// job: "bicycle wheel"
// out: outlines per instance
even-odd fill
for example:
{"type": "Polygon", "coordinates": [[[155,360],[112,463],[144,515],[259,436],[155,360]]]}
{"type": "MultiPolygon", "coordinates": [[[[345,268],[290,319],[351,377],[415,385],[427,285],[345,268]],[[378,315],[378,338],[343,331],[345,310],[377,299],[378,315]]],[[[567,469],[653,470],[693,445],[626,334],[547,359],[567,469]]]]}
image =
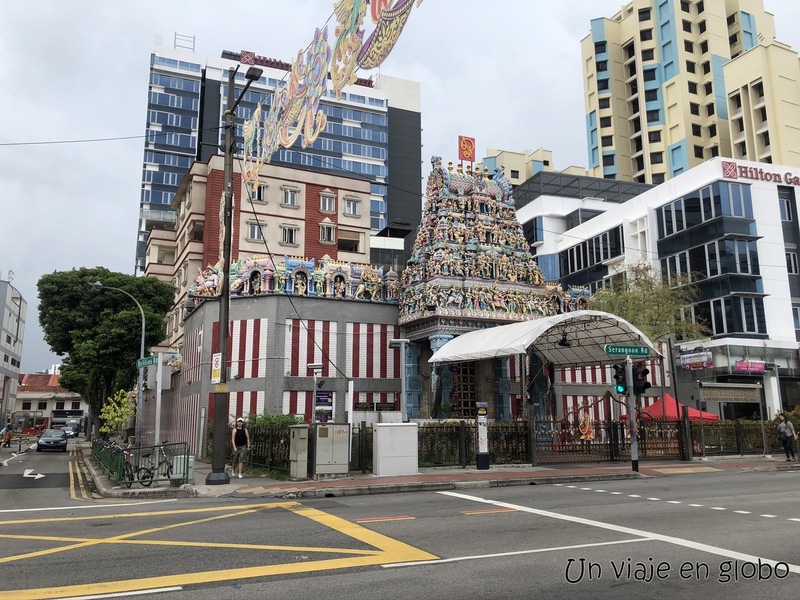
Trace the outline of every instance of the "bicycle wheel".
{"type": "Polygon", "coordinates": [[[137,473],[137,478],[142,486],[146,487],[151,485],[153,481],[153,472],[151,468],[145,467],[141,467],[137,473]]]}
{"type": "Polygon", "coordinates": [[[133,468],[130,463],[126,461],[123,464],[123,477],[125,485],[129,488],[131,487],[135,479],[135,475],[133,471],[133,468]]]}
{"type": "Polygon", "coordinates": [[[163,471],[166,478],[171,478],[173,473],[173,466],[171,463],[167,463],[164,467],[163,471]]]}

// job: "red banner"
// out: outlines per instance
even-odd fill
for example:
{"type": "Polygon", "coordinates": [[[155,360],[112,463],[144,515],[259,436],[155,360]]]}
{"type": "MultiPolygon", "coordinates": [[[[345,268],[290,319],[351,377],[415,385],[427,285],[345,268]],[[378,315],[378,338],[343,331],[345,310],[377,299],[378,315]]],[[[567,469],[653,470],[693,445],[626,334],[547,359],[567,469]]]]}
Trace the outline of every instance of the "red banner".
{"type": "Polygon", "coordinates": [[[458,140],[459,152],[459,160],[471,162],[475,162],[475,139],[473,138],[463,136],[459,136],[458,140]]]}

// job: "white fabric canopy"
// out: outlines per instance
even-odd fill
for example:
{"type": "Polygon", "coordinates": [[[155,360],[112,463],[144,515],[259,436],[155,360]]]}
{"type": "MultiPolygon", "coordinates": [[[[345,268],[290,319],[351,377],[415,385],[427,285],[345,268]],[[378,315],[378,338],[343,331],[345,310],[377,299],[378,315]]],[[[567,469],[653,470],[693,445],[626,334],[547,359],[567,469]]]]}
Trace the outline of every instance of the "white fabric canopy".
{"type": "MultiPolygon", "coordinates": [[[[599,311],[583,310],[470,332],[454,338],[434,353],[428,362],[437,363],[472,361],[523,354],[531,347],[548,362],[558,366],[599,363],[608,363],[618,361],[625,356],[609,356],[605,351],[605,344],[647,347],[651,358],[660,355],[648,338],[629,322],[612,314],[599,311]]],[[[642,359],[649,358],[645,356],[636,356],[642,359]]]]}

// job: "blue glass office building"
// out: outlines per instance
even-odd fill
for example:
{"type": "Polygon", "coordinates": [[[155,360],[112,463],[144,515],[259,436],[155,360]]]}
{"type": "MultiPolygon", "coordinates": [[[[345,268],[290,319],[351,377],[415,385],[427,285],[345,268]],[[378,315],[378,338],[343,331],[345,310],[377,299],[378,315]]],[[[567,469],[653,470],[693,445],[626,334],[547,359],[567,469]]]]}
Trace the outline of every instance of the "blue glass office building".
{"type": "MultiPolygon", "coordinates": [[[[327,126],[315,142],[304,149],[298,140],[292,148],[280,148],[272,158],[273,163],[363,177],[371,182],[371,228],[374,235],[372,263],[401,266],[405,252],[402,238],[418,226],[421,212],[421,124],[419,84],[382,75],[373,81],[361,79],[346,88],[339,100],[334,94],[323,95],[321,106],[327,117],[327,126]]],[[[239,65],[240,53],[223,51],[220,59],[208,60],[187,50],[158,47],[151,55],[147,118],[135,270],[138,275],[144,273],[147,238],[152,227],[172,227],[176,217],[170,206],[182,178],[194,160],[206,161],[213,155],[222,153],[223,117],[227,95],[228,68],[239,65]]],[[[237,108],[237,138],[241,147],[241,125],[259,102],[269,102],[276,87],[288,79],[289,63],[257,56],[257,65],[264,70],[261,79],[250,88],[237,108]]],[[[235,76],[243,87],[246,64],[235,76]]]]}

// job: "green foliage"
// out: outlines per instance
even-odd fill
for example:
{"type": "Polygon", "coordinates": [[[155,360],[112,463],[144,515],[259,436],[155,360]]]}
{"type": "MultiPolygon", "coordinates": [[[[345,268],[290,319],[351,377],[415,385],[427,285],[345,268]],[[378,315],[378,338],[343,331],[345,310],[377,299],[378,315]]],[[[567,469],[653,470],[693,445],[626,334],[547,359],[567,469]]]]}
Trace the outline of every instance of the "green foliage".
{"type": "Polygon", "coordinates": [[[108,434],[118,433],[129,421],[135,415],[135,402],[129,393],[124,390],[119,390],[118,392],[106,400],[102,407],[100,414],[100,418],[103,423],[99,430],[101,433],[108,434]]]}
{"type": "Polygon", "coordinates": [[[305,419],[291,415],[272,415],[265,413],[260,415],[250,415],[248,418],[248,425],[252,427],[263,427],[274,426],[282,428],[286,428],[292,425],[305,424],[305,419]]]}
{"type": "Polygon", "coordinates": [[[598,290],[589,300],[589,308],[610,313],[625,319],[639,329],[653,342],[672,335],[680,339],[699,339],[707,336],[709,331],[706,323],[697,323],[679,318],[681,310],[693,302],[697,296],[697,289],[688,280],[665,283],[660,273],[646,263],[631,267],[624,276],[613,283],[611,287],[598,290]]]}
{"type": "Polygon", "coordinates": [[[113,389],[132,389],[137,376],[136,363],[140,353],[141,331],[141,314],[135,302],[127,295],[117,290],[92,287],[91,282],[99,281],[104,285],[126,291],[139,302],[146,317],[145,348],[155,345],[164,340],[163,320],[174,301],[175,288],[152,277],[135,277],[98,267],[76,269],[44,275],[38,280],[39,318],[45,340],[56,354],[64,357],[61,372],[60,386],[80,394],[89,401],[93,413],[97,414],[101,409],[105,396],[113,389]]]}

